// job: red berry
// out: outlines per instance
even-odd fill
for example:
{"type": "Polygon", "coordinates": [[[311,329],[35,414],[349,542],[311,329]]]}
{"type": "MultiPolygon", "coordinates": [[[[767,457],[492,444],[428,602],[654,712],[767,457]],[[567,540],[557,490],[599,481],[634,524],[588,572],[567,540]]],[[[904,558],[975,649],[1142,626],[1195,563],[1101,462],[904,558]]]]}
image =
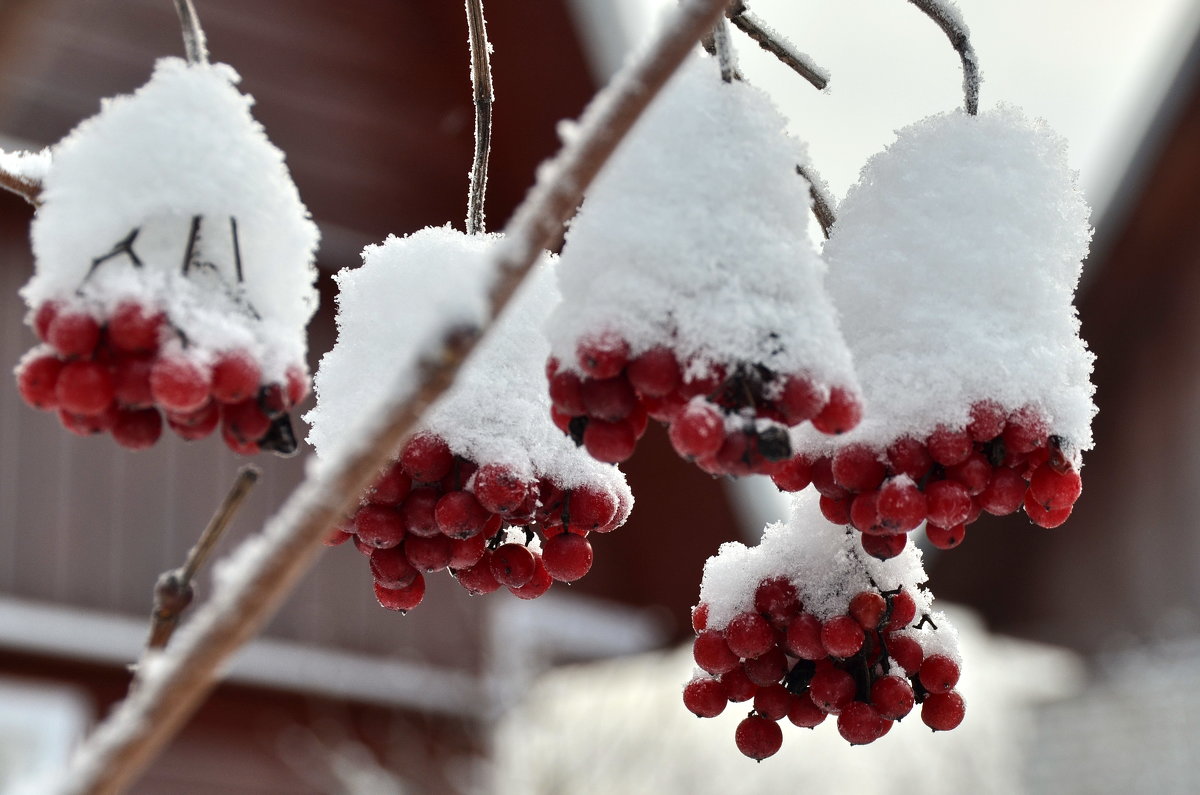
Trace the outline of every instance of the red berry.
{"type": "Polygon", "coordinates": [[[750,681],[759,686],[764,687],[780,681],[788,671],[788,664],[784,652],[778,647],[773,647],[756,658],[748,659],[743,663],[743,669],[750,681]]]}
{"type": "Polygon", "coordinates": [[[947,529],[931,523],[926,525],[926,535],[933,546],[939,549],[947,550],[959,546],[965,538],[965,524],[960,524],[947,529]]]}
{"type": "Polygon", "coordinates": [[[886,529],[896,532],[906,532],[917,527],[925,518],[927,511],[927,501],[925,496],[909,478],[902,476],[888,480],[879,491],[876,506],[879,522],[886,529]]]}
{"type": "Polygon", "coordinates": [[[886,640],[887,652],[894,662],[902,668],[907,675],[914,675],[919,669],[924,657],[924,653],[920,643],[909,635],[899,634],[892,634],[886,640]]]}
{"type": "Polygon", "coordinates": [[[564,516],[564,524],[574,530],[591,530],[598,529],[612,521],[618,510],[618,501],[612,493],[594,486],[585,485],[571,489],[564,516]]]}
{"type": "Polygon", "coordinates": [[[1005,449],[1009,454],[1027,454],[1044,445],[1048,431],[1044,421],[1036,410],[1031,407],[1024,407],[1011,414],[1003,433],[1003,438],[1005,449]]]}
{"type": "Polygon", "coordinates": [[[851,524],[851,499],[847,497],[840,499],[835,499],[822,495],[819,499],[819,506],[822,514],[830,523],[841,525],[851,524]]]}
{"type": "Polygon", "coordinates": [[[699,717],[706,718],[715,717],[723,712],[728,702],[721,682],[715,679],[703,678],[692,679],[683,689],[683,700],[687,709],[699,717]]]}
{"type": "Polygon", "coordinates": [[[890,720],[899,720],[906,716],[912,709],[915,703],[915,694],[909,682],[904,678],[893,675],[888,675],[875,680],[871,687],[870,695],[872,703],[883,718],[890,720]]]}
{"type": "Polygon", "coordinates": [[[187,413],[201,408],[209,400],[211,373],[208,368],[182,356],[170,356],[157,359],[152,367],[150,375],[150,387],[154,399],[165,411],[175,413],[187,413]]]}
{"type": "Polygon", "coordinates": [[[583,444],[589,455],[602,463],[620,463],[632,456],[636,447],[638,437],[635,429],[629,421],[611,422],[594,418],[589,420],[583,434],[583,444]]]}
{"type": "Polygon", "coordinates": [[[412,437],[405,446],[400,457],[400,465],[403,471],[411,477],[413,481],[421,483],[435,483],[449,474],[454,462],[454,456],[446,442],[440,436],[425,432],[412,437]]]}
{"type": "Polygon", "coordinates": [[[542,555],[544,565],[552,578],[561,582],[573,582],[579,580],[590,570],[593,560],[592,546],[584,536],[569,532],[564,532],[548,540],[544,545],[542,555]]]}
{"type": "Polygon", "coordinates": [[[788,719],[792,724],[802,728],[814,728],[826,719],[827,713],[814,703],[807,693],[792,699],[787,715],[788,719]]]}
{"type": "Polygon", "coordinates": [[[902,590],[898,593],[890,596],[890,613],[885,629],[889,631],[894,631],[902,628],[913,622],[916,616],[916,602],[908,591],[902,590]]]}
{"type": "Polygon", "coordinates": [[[605,379],[587,379],[582,382],[580,392],[586,415],[590,417],[615,423],[629,416],[638,404],[638,399],[628,380],[621,376],[605,379]]]}
{"type": "Polygon", "coordinates": [[[864,533],[875,535],[880,534],[886,534],[890,532],[880,524],[877,508],[878,492],[871,491],[856,495],[850,502],[850,521],[853,526],[864,533]]]}
{"type": "Polygon", "coordinates": [[[553,584],[553,579],[546,568],[541,556],[534,556],[534,562],[535,568],[533,574],[527,583],[518,587],[509,586],[509,592],[521,599],[529,600],[537,598],[544,594],[553,584]]]}
{"type": "Polygon", "coordinates": [[[382,607],[404,613],[414,608],[420,604],[425,594],[425,579],[419,574],[410,585],[400,589],[389,589],[377,583],[374,587],[376,598],[382,607]]]}
{"type": "Polygon", "coordinates": [[[739,657],[731,651],[722,632],[714,630],[704,630],[699,633],[693,643],[693,656],[698,666],[710,674],[719,676],[733,670],[739,666],[739,657]]]}
{"type": "Polygon", "coordinates": [[[66,363],[59,372],[55,385],[55,396],[58,406],[70,413],[84,415],[95,415],[103,413],[114,401],[115,391],[111,375],[107,367],[96,362],[88,360],[74,360],[66,363]]]}
{"type": "Polygon", "coordinates": [[[887,560],[897,556],[906,548],[908,537],[906,533],[886,535],[872,535],[864,534],[860,536],[860,542],[865,552],[875,558],[881,560],[887,560]]]}
{"type": "Polygon", "coordinates": [[[802,607],[796,587],[784,578],[772,578],[761,582],[755,591],[755,609],[770,621],[775,627],[786,628],[792,619],[798,615],[802,607]]]}
{"type": "Polygon", "coordinates": [[[491,553],[486,551],[479,561],[472,567],[456,572],[456,578],[461,586],[473,595],[481,595],[494,592],[500,588],[501,584],[496,578],[491,567],[491,553]]]}
{"type": "Polygon", "coordinates": [[[339,527],[332,529],[324,541],[324,545],[328,547],[334,547],[342,544],[354,537],[352,532],[348,532],[339,527]]]}
{"type": "Polygon", "coordinates": [[[926,657],[921,664],[919,671],[919,678],[923,687],[930,693],[947,693],[957,684],[960,674],[959,664],[946,655],[938,654],[933,654],[926,657]]]}
{"type": "Polygon", "coordinates": [[[811,419],[818,415],[826,404],[826,395],[813,381],[806,377],[793,375],[785,378],[781,393],[775,402],[787,425],[792,426],[811,419]]]}
{"type": "Polygon", "coordinates": [[[488,464],[479,468],[475,474],[472,489],[476,497],[482,506],[492,513],[504,515],[517,509],[527,500],[533,489],[532,485],[522,480],[511,470],[501,464],[488,464]]]}
{"type": "Polygon", "coordinates": [[[1011,514],[1021,507],[1027,486],[1025,481],[1015,470],[1005,467],[998,467],[993,470],[988,486],[978,496],[979,503],[984,510],[993,515],[1001,516],[1011,514]]]}
{"type": "Polygon", "coordinates": [[[725,438],[724,420],[719,412],[705,401],[692,401],[677,414],[668,431],[669,438],[677,453],[686,458],[695,458],[716,454],[721,448],[725,438]]]}
{"type": "Polygon", "coordinates": [[[770,475],[772,480],[781,491],[790,492],[798,492],[806,488],[811,483],[811,463],[801,455],[776,464],[772,469],[770,475]]]}
{"type": "Polygon", "coordinates": [[[881,716],[879,712],[871,705],[861,701],[853,701],[842,710],[838,717],[837,724],[839,732],[851,745],[862,745],[871,743],[883,736],[890,728],[890,722],[881,716]]]}
{"type": "Polygon", "coordinates": [[[157,442],[162,432],[162,417],[157,409],[150,408],[137,410],[119,410],[111,432],[117,444],[127,449],[134,450],[148,449],[157,442]]]}
{"type": "Polygon", "coordinates": [[[405,536],[404,523],[398,511],[389,507],[372,505],[367,505],[360,508],[354,518],[354,531],[360,541],[372,548],[388,548],[398,546],[405,536]]]}
{"type": "Polygon", "coordinates": [[[288,368],[285,373],[287,405],[291,407],[300,404],[308,395],[310,391],[311,381],[306,369],[297,365],[288,368]]]}
{"type": "Polygon", "coordinates": [[[739,666],[723,674],[719,678],[724,688],[728,701],[732,703],[740,703],[752,699],[758,691],[758,686],[749,680],[743,668],[739,666]]]}
{"type": "Polygon", "coordinates": [[[1027,493],[1024,500],[1025,511],[1030,520],[1043,528],[1052,529],[1062,525],[1069,517],[1073,509],[1072,506],[1052,511],[1048,511],[1029,494],[1027,493]]]}
{"type": "Polygon", "coordinates": [[[946,731],[954,729],[961,723],[965,716],[965,703],[960,694],[954,691],[930,695],[923,701],[921,715],[922,721],[934,731],[946,731]]]}
{"type": "Polygon", "coordinates": [[[947,468],[947,477],[963,485],[969,495],[974,496],[981,494],[987,487],[992,476],[993,468],[987,459],[980,453],[975,452],[957,464],[947,468]]]}
{"type": "Polygon", "coordinates": [[[100,326],[91,315],[78,311],[64,311],[58,313],[49,327],[47,341],[65,357],[74,357],[89,356],[95,349],[100,339],[100,326]]]}
{"type": "Polygon", "coordinates": [[[59,375],[65,365],[56,355],[48,354],[24,361],[18,366],[17,373],[18,386],[21,396],[27,404],[37,409],[50,410],[58,407],[56,388],[59,375]]]}
{"type": "Polygon", "coordinates": [[[428,487],[423,487],[412,490],[399,507],[399,514],[404,524],[406,534],[425,538],[441,535],[435,513],[439,495],[436,489],[428,487]]]}
{"type": "Polygon", "coordinates": [[[944,527],[951,527],[965,522],[971,511],[971,497],[964,486],[954,481],[942,480],[929,483],[925,490],[928,518],[931,523],[944,527]]]}
{"type": "Polygon", "coordinates": [[[408,535],[404,540],[402,547],[405,554],[411,564],[420,571],[428,573],[442,570],[449,567],[453,554],[453,541],[444,535],[437,535],[426,537],[408,535]]]}
{"type": "Polygon", "coordinates": [[[598,379],[612,378],[620,374],[628,360],[629,348],[625,340],[612,333],[604,333],[585,338],[578,344],[577,357],[580,367],[588,376],[598,379]]]}
{"type": "Polygon", "coordinates": [[[970,410],[970,420],[966,430],[973,440],[977,442],[988,442],[1001,435],[1004,429],[1006,420],[1006,411],[995,401],[985,400],[974,404],[970,410]]]}
{"type": "Polygon", "coordinates": [[[436,503],[434,513],[436,525],[441,533],[452,538],[464,539],[480,534],[492,515],[478,501],[472,493],[464,491],[452,491],[441,496],[436,503]]]}
{"type": "Polygon", "coordinates": [[[220,413],[218,405],[214,402],[207,402],[198,409],[188,412],[179,413],[167,412],[166,417],[168,425],[180,438],[190,441],[204,438],[213,432],[220,420],[220,413]]]}
{"type": "Polygon", "coordinates": [[[732,652],[743,658],[757,658],[775,645],[775,635],[771,626],[758,612],[745,612],[734,617],[725,629],[725,638],[732,652]]]}
{"type": "Polygon", "coordinates": [[[832,499],[841,499],[849,496],[850,492],[838,484],[834,478],[832,470],[832,460],[828,457],[822,457],[813,462],[810,471],[813,486],[819,493],[832,499]]]}
{"type": "Polygon", "coordinates": [[[154,405],[154,399],[150,384],[150,377],[154,362],[152,356],[138,355],[119,356],[113,364],[113,378],[116,401],[122,406],[128,408],[148,408],[154,405]]]}
{"type": "Polygon", "coordinates": [[[948,467],[963,462],[973,451],[973,442],[966,430],[953,430],[944,426],[940,426],[928,436],[926,444],[929,453],[933,460],[942,465],[948,467]]]}
{"type": "Polygon", "coordinates": [[[465,539],[452,539],[452,555],[449,565],[450,569],[459,570],[469,568],[478,563],[485,553],[488,537],[484,532],[465,539]]]}
{"type": "Polygon", "coordinates": [[[1034,470],[1029,486],[1029,495],[1049,512],[1072,507],[1081,493],[1082,487],[1080,475],[1072,469],[1060,473],[1047,463],[1034,470]]]}
{"type": "Polygon", "coordinates": [[[807,613],[802,613],[791,621],[788,626],[785,639],[785,645],[788,653],[799,658],[813,661],[823,659],[827,656],[827,652],[821,640],[821,622],[814,615],[807,613]]]}
{"type": "Polygon", "coordinates": [[[735,731],[735,741],[738,748],[745,756],[757,760],[761,760],[771,756],[779,750],[782,744],[782,731],[777,723],[761,716],[753,715],[742,720],[735,731]]]}
{"type": "Polygon", "coordinates": [[[499,583],[507,587],[520,587],[528,583],[533,576],[537,567],[533,555],[524,545],[515,543],[506,543],[494,550],[490,559],[492,571],[499,583]]]}
{"type": "Polygon", "coordinates": [[[626,374],[632,386],[640,395],[655,397],[667,396],[677,389],[682,379],[681,369],[672,352],[665,347],[655,347],[641,354],[629,363],[626,374]]]}
{"type": "Polygon", "coordinates": [[[45,302],[38,307],[34,315],[33,322],[33,328],[39,339],[45,342],[49,342],[49,329],[57,315],[61,311],[63,306],[62,302],[53,300],[45,302]]]}
{"type": "Polygon", "coordinates": [[[863,630],[875,630],[879,628],[887,609],[887,603],[883,596],[873,591],[864,591],[855,595],[851,600],[849,607],[849,613],[863,630]]]}
{"type": "Polygon", "coordinates": [[[771,685],[757,689],[754,698],[754,708],[757,713],[771,720],[778,721],[784,718],[788,713],[794,696],[779,682],[771,685]]]}
{"type": "Polygon", "coordinates": [[[571,417],[582,415],[586,413],[581,390],[581,380],[578,374],[569,370],[564,370],[555,374],[549,381],[549,393],[553,408],[571,417]]]}
{"type": "Polygon", "coordinates": [[[375,549],[370,556],[370,569],[376,582],[385,588],[394,589],[401,589],[410,585],[419,575],[417,568],[412,565],[408,558],[404,547],[394,547],[383,549],[375,549]]]}
{"type": "Polygon", "coordinates": [[[381,505],[400,505],[411,490],[411,479],[402,470],[398,464],[393,463],[380,475],[369,489],[366,495],[370,502],[381,505]]]}
{"type": "Polygon", "coordinates": [[[911,437],[905,437],[896,441],[888,448],[887,455],[890,467],[894,473],[906,475],[914,482],[920,482],[931,470],[934,462],[927,449],[923,443],[911,437]]]}
{"type": "Polygon", "coordinates": [[[224,433],[242,442],[255,442],[264,437],[270,428],[271,420],[261,410],[255,400],[249,399],[235,404],[222,404],[220,408],[224,433]]]}
{"type": "Polygon", "coordinates": [[[237,350],[222,353],[213,366],[212,375],[212,395],[215,400],[225,403],[237,403],[248,399],[257,395],[262,377],[259,365],[248,352],[237,350]]]}
{"type": "Polygon", "coordinates": [[[846,659],[861,651],[865,638],[863,629],[851,615],[840,615],[823,622],[821,628],[821,643],[830,656],[846,659]]]}
{"type": "Polygon", "coordinates": [[[691,609],[691,623],[694,631],[698,633],[706,629],[708,620],[708,605],[704,603],[699,603],[691,609]]]}
{"type": "Polygon", "coordinates": [[[65,410],[59,409],[59,418],[62,425],[68,430],[77,435],[86,436],[102,433],[109,431],[115,423],[117,412],[115,405],[109,405],[102,413],[88,415],[76,414],[65,410]]]}
{"type": "Polygon", "coordinates": [[[813,703],[829,714],[835,714],[839,712],[853,701],[857,686],[852,675],[832,664],[818,664],[810,681],[809,692],[813,703]]]}
{"type": "Polygon", "coordinates": [[[881,484],[886,473],[885,466],[879,459],[875,451],[865,445],[855,444],[840,449],[833,457],[831,464],[831,471],[836,483],[851,492],[863,492],[873,490],[881,484]]]}
{"type": "Polygon", "coordinates": [[[845,433],[857,426],[862,417],[862,407],[853,393],[841,387],[833,387],[828,402],[818,415],[812,419],[812,425],[820,432],[833,435],[845,433]]]}
{"type": "Polygon", "coordinates": [[[153,353],[158,349],[166,322],[166,316],[161,312],[147,312],[146,308],[136,301],[122,301],[107,322],[107,341],[114,350],[130,353],[153,353]]]}

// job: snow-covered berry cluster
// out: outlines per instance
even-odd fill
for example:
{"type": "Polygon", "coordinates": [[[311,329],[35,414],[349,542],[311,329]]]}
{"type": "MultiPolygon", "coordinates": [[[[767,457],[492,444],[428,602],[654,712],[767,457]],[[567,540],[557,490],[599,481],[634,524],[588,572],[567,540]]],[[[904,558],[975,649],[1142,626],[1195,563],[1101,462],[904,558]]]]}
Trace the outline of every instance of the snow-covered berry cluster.
{"type": "Polygon", "coordinates": [[[785,122],[764,94],[743,83],[723,84],[715,62],[697,55],[682,67],[597,177],[570,228],[558,272],[564,298],[548,324],[553,356],[547,368],[555,423],[599,460],[614,462],[629,458],[649,418],[664,422],[677,453],[713,474],[744,475],[767,472],[793,455],[789,429],[808,423],[825,434],[840,434],[856,426],[862,414],[858,388],[832,305],[823,288],[825,265],[804,233],[810,200],[808,183],[795,172],[806,156],[802,146],[784,134],[785,122]]]}
{"type": "Polygon", "coordinates": [[[308,392],[305,327],[316,306],[313,259],[318,235],[284,166],[282,153],[272,145],[249,113],[250,99],[236,90],[237,75],[227,65],[191,64],[170,57],[159,61],[150,81],[131,95],[108,100],[100,114],[85,121],[51,150],[32,232],[36,271],[21,293],[30,307],[28,321],[43,344],[29,352],[16,369],[20,393],[32,407],[57,411],[64,426],[79,434],[110,432],[120,445],[137,450],[154,445],[165,424],[186,440],[207,436],[219,426],[227,446],[244,455],[264,449],[288,455],[297,448],[288,413],[308,392]]]}
{"type": "MultiPolygon", "coordinates": [[[[634,503],[623,476],[615,467],[595,461],[559,432],[548,419],[549,401],[541,385],[548,347],[540,328],[558,299],[549,261],[538,266],[492,331],[466,363],[452,389],[427,412],[422,427],[364,496],[360,508],[329,542],[353,541],[369,557],[377,598],[383,606],[402,611],[415,607],[424,596],[424,575],[445,569],[472,595],[505,588],[522,599],[540,596],[556,581],[573,583],[590,569],[593,555],[589,533],[607,533],[624,523],[634,503]]],[[[324,459],[337,455],[364,413],[390,399],[393,386],[407,384],[425,346],[437,346],[446,330],[478,325],[491,281],[490,254],[503,240],[495,235],[465,236],[448,228],[431,228],[366,249],[363,267],[339,273],[339,339],[336,347],[323,358],[316,379],[318,405],[306,418],[312,425],[311,441],[324,459]]]]}
{"type": "Polygon", "coordinates": [[[847,532],[822,522],[810,494],[798,500],[790,523],[770,526],[757,548],[728,543],[706,566],[700,604],[693,610],[694,658],[701,671],[683,688],[685,707],[700,717],[716,717],[731,703],[751,702],[753,709],[737,728],[735,740],[742,753],[758,760],[778,752],[783,738],[778,722],[785,718],[795,725],[811,729],[836,714],[839,733],[851,744],[873,743],[920,704],[922,720],[933,730],[950,730],[963,720],[964,705],[956,689],[961,664],[954,633],[942,616],[930,613],[931,596],[917,584],[924,579],[916,550],[886,563],[861,557],[847,532]]]}

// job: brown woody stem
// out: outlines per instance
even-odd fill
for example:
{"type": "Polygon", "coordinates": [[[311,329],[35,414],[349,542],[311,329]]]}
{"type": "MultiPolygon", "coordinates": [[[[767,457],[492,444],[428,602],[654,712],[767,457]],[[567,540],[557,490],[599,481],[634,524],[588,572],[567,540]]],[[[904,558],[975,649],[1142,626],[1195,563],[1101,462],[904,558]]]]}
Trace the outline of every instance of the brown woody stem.
{"type": "Polygon", "coordinates": [[[969,31],[957,14],[950,11],[942,0],[908,0],[915,6],[933,20],[945,34],[960,57],[963,73],[963,86],[964,104],[966,112],[971,115],[977,115],[981,79],[976,54],[970,40],[969,31]]]}
{"type": "Polygon", "coordinates": [[[728,8],[727,15],[732,24],[747,35],[764,49],[820,90],[828,86],[829,76],[827,71],[816,64],[809,56],[795,48],[792,44],[769,27],[747,9],[746,3],[741,0],[735,0],[728,8]]]}
{"type": "Polygon", "coordinates": [[[482,0],[466,0],[471,62],[471,76],[475,109],[475,147],[469,187],[466,230],[469,235],[482,234],[485,230],[485,215],[484,210],[489,156],[491,140],[493,92],[490,62],[490,45],[487,38],[482,0]]]}
{"type": "Polygon", "coordinates": [[[0,187],[5,189],[22,197],[35,208],[41,205],[40,196],[42,187],[40,182],[0,169],[0,187]]]}

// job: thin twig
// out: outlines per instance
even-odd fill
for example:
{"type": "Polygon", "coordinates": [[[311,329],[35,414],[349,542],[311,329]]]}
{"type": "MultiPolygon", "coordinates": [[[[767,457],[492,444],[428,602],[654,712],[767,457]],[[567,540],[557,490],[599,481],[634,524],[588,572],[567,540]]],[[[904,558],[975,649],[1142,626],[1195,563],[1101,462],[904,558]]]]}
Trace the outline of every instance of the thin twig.
{"type": "Polygon", "coordinates": [[[908,0],[915,6],[933,20],[945,34],[961,59],[963,74],[963,90],[965,110],[970,115],[977,115],[981,79],[976,54],[970,40],[969,30],[959,15],[956,8],[942,0],[908,0]]]}
{"type": "Polygon", "coordinates": [[[484,210],[492,123],[492,106],[494,99],[490,61],[490,44],[487,38],[482,0],[466,0],[473,95],[475,107],[475,147],[469,187],[466,231],[468,235],[481,234],[485,231],[485,214],[484,210]]]}
{"type": "Polygon", "coordinates": [[[722,82],[729,83],[743,79],[738,69],[736,58],[730,39],[727,23],[724,19],[719,19],[711,32],[711,39],[712,51],[718,61],[722,82]]]}
{"type": "Polygon", "coordinates": [[[208,54],[206,44],[206,38],[191,0],[173,0],[179,17],[185,49],[186,59],[189,64],[200,65],[208,63],[208,54]]]}
{"type": "Polygon", "coordinates": [[[42,187],[41,182],[0,169],[0,187],[20,196],[35,208],[41,205],[40,196],[42,187]]]}
{"type": "Polygon", "coordinates": [[[233,485],[205,528],[197,542],[190,550],[182,567],[162,573],[156,583],[150,633],[146,646],[147,650],[155,650],[165,648],[183,613],[192,601],[193,593],[191,582],[208,557],[239,508],[258,480],[262,470],[252,464],[241,468],[233,485]]]}
{"type": "MultiPolygon", "coordinates": [[[[389,409],[378,423],[365,423],[362,446],[346,458],[314,468],[258,536],[242,544],[231,557],[229,568],[235,572],[177,635],[170,650],[145,669],[138,688],[117,707],[79,749],[59,791],[95,793],[120,792],[128,786],[178,730],[214,684],[218,671],[233,653],[258,632],[313,563],[331,529],[356,505],[359,496],[412,431],[427,406],[451,385],[460,364],[478,339],[478,334],[461,334],[449,339],[437,358],[424,364],[421,385],[413,397],[389,409]]],[[[502,310],[534,262],[578,206],[587,187],[654,96],[724,9],[726,0],[682,0],[653,43],[623,69],[586,109],[577,132],[550,163],[539,170],[539,179],[509,223],[495,261],[503,269],[491,297],[492,318],[502,310]]]]}
{"type": "Polygon", "coordinates": [[[828,71],[819,66],[806,54],[796,49],[791,43],[761,21],[757,16],[750,12],[743,0],[735,0],[730,4],[727,14],[731,22],[739,29],[760,45],[761,48],[774,55],[783,63],[807,80],[819,90],[823,90],[828,84],[830,77],[828,71]]]}
{"type": "Polygon", "coordinates": [[[808,182],[813,203],[812,210],[822,229],[824,237],[828,239],[836,219],[834,207],[835,203],[827,185],[809,164],[797,164],[796,172],[808,182]]]}

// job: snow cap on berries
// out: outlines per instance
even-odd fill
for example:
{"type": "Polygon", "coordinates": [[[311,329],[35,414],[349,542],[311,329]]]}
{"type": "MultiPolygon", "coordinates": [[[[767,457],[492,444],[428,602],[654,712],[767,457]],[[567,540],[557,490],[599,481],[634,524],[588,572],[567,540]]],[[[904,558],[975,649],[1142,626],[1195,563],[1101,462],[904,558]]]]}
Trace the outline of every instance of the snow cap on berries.
{"type": "Polygon", "coordinates": [[[807,162],[805,147],[784,133],[786,122],[763,92],[742,82],[723,83],[714,60],[696,54],[679,69],[597,177],[569,230],[558,274],[564,301],[548,323],[554,356],[567,367],[575,367],[575,353],[580,341],[613,332],[628,341],[633,356],[659,345],[673,349],[679,359],[702,371],[708,363],[757,362],[780,374],[807,373],[816,383],[855,386],[850,357],[840,334],[835,311],[822,286],[826,267],[805,233],[811,201],[808,183],[797,174],[797,164],[807,162]]]}
{"type": "MultiPolygon", "coordinates": [[[[488,317],[488,296],[495,274],[491,253],[502,238],[498,235],[466,235],[442,226],[366,248],[363,267],[338,273],[338,343],[322,360],[316,379],[318,406],[304,418],[313,425],[309,439],[324,458],[339,454],[342,443],[353,437],[355,424],[398,398],[417,381],[419,357],[437,349],[448,330],[482,325],[488,317]]],[[[563,489],[592,483],[631,499],[624,477],[615,467],[596,462],[552,424],[543,368],[550,350],[541,328],[558,299],[549,262],[545,260],[532,271],[494,327],[463,366],[453,387],[428,411],[422,427],[443,438],[454,453],[482,465],[499,463],[524,479],[547,477],[563,489]]]]}
{"type": "Polygon", "coordinates": [[[1089,211],[1067,162],[1064,141],[1041,122],[1031,122],[1017,109],[1002,107],[973,117],[956,111],[931,117],[898,131],[896,142],[870,159],[838,210],[838,218],[824,252],[831,270],[828,282],[863,383],[866,404],[863,424],[834,442],[800,430],[803,449],[863,442],[879,447],[904,434],[922,439],[939,425],[963,428],[973,403],[990,399],[1010,412],[1029,405],[1048,420],[1050,433],[1064,437],[1075,452],[1092,447],[1090,423],[1095,411],[1090,375],[1094,358],[1079,336],[1079,322],[1072,302],[1090,240],[1089,211]]]}
{"type": "Polygon", "coordinates": [[[44,165],[42,202],[31,228],[37,273],[21,293],[33,308],[55,298],[83,304],[100,317],[108,317],[119,302],[130,299],[168,311],[172,324],[188,337],[190,351],[246,349],[262,362],[265,377],[281,381],[286,367],[304,360],[306,345],[303,329],[317,306],[314,259],[318,233],[291,180],[281,151],[270,143],[249,110],[253,100],[236,89],[239,76],[223,64],[188,64],[177,58],[160,59],[149,82],[130,95],[105,100],[99,114],[81,123],[52,150],[52,157],[44,165]],[[107,254],[136,230],[132,248],[143,265],[137,268],[124,253],[90,271],[94,260],[107,254]],[[188,276],[182,273],[195,218],[199,218],[188,276]]]}

